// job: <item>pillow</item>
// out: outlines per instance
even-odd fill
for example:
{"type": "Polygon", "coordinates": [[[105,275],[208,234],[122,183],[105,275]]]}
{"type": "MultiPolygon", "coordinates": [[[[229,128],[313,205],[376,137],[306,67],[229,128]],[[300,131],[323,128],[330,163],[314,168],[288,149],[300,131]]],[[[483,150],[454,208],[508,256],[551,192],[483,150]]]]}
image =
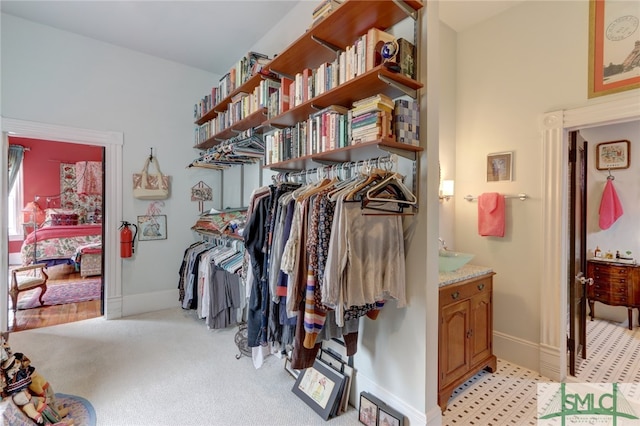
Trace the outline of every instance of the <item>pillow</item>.
{"type": "Polygon", "coordinates": [[[42,226],[78,225],[79,224],[84,223],[84,216],[83,212],[79,210],[58,208],[46,208],[45,211],[45,220],[42,226]],[[75,222],[76,223],[61,223],[64,222],[75,222]]]}
{"type": "Polygon", "coordinates": [[[52,214],[51,219],[50,226],[58,226],[71,225],[75,226],[78,225],[78,214],[52,214]]]}

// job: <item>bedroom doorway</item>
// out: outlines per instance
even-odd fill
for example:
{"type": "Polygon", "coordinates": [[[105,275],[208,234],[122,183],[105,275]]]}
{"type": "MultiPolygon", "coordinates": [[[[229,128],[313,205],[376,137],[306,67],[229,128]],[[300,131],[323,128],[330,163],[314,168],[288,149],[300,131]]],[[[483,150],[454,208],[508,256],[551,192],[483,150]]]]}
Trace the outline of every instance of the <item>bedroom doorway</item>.
{"type": "MultiPolygon", "coordinates": [[[[122,155],[124,136],[123,132],[95,130],[2,117],[2,150],[8,150],[8,135],[29,138],[50,140],[104,147],[105,176],[104,199],[109,202],[105,204],[103,213],[104,233],[102,242],[104,287],[103,300],[103,319],[122,318],[122,263],[118,256],[119,250],[117,224],[122,216],[122,155]]],[[[6,203],[3,202],[2,213],[0,217],[0,251],[3,257],[0,261],[0,275],[9,276],[8,245],[8,225],[6,203]]],[[[0,331],[8,331],[8,279],[0,287],[0,331]]],[[[6,200],[8,187],[6,174],[0,174],[0,198],[6,200]]],[[[0,167],[8,169],[8,157],[3,155],[0,159],[0,167]]]]}
{"type": "Polygon", "coordinates": [[[47,263],[48,284],[40,305],[40,288],[19,293],[16,309],[8,309],[8,321],[9,331],[19,331],[78,321],[101,316],[104,311],[103,297],[104,293],[102,239],[104,232],[102,217],[105,203],[103,193],[105,179],[104,156],[105,147],[41,139],[37,139],[9,136],[9,145],[23,146],[24,154],[21,166],[21,186],[22,212],[10,212],[18,216],[15,221],[22,222],[20,228],[21,238],[9,242],[9,269],[26,264],[47,263]]]}

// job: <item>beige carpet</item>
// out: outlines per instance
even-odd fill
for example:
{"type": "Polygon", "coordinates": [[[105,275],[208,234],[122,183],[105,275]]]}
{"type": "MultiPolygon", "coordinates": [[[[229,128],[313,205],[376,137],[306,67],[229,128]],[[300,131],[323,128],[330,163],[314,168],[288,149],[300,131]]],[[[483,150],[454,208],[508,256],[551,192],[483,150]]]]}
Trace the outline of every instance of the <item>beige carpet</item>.
{"type": "MultiPolygon", "coordinates": [[[[283,361],[271,355],[257,371],[248,357],[235,358],[239,352],[233,341],[237,328],[222,330],[208,330],[203,322],[195,319],[192,312],[177,308],[115,320],[94,319],[11,334],[10,343],[13,350],[27,354],[36,368],[49,380],[55,391],[84,397],[92,403],[96,412],[98,425],[155,425],[322,425],[326,424],[317,414],[291,391],[295,381],[284,369],[283,361]]],[[[331,425],[358,425],[357,412],[352,406],[348,412],[329,421],[331,425]]]]}

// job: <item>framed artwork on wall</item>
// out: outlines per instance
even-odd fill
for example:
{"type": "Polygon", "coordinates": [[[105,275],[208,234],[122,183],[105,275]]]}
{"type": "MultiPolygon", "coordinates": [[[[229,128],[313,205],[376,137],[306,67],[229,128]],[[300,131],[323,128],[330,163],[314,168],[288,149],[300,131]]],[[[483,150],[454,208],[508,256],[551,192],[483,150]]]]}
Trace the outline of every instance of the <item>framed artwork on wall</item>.
{"type": "Polygon", "coordinates": [[[634,1],[590,0],[589,35],[589,70],[588,93],[589,98],[640,88],[640,31],[640,2],[634,1]]]}
{"type": "Polygon", "coordinates": [[[487,163],[486,174],[487,182],[510,181],[512,180],[513,170],[513,152],[501,152],[497,153],[492,153],[487,155],[487,163]]]}
{"type": "Polygon", "coordinates": [[[137,217],[138,235],[138,240],[143,241],[160,240],[167,239],[167,215],[146,215],[137,217]]]}
{"type": "Polygon", "coordinates": [[[600,143],[596,145],[596,170],[625,169],[630,166],[630,142],[627,140],[620,140],[618,141],[606,142],[600,143]]]}

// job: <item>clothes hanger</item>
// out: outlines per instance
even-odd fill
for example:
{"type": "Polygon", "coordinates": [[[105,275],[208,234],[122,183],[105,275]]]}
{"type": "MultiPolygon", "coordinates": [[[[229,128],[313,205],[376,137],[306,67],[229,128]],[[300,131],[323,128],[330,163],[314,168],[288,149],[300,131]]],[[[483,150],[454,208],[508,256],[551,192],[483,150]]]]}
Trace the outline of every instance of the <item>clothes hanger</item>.
{"type": "MultiPolygon", "coordinates": [[[[407,205],[417,205],[417,197],[406,186],[403,182],[400,174],[392,173],[373,187],[368,190],[365,196],[366,200],[371,201],[394,202],[407,205]],[[387,185],[391,185],[395,188],[398,188],[403,196],[402,199],[396,199],[377,197],[380,193],[380,190],[383,190],[387,185]]],[[[390,194],[396,193],[394,191],[390,194]]]]}

